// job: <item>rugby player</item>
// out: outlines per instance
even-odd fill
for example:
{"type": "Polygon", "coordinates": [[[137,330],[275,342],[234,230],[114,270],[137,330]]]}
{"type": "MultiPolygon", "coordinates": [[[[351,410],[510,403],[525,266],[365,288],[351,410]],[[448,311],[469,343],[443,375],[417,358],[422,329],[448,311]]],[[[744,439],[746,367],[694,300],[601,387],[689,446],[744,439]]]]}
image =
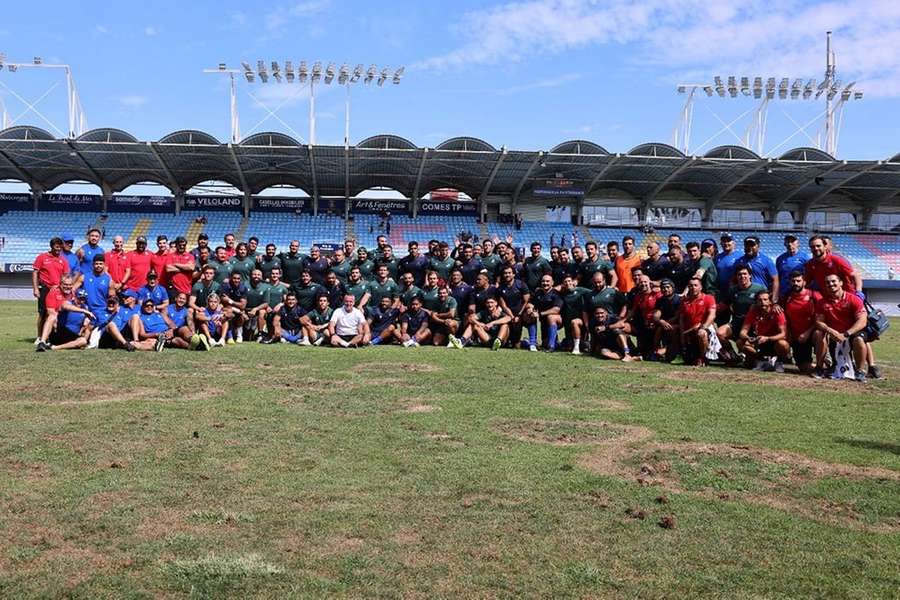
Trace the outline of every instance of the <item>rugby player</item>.
{"type": "Polygon", "coordinates": [[[586,333],[585,328],[589,320],[584,311],[585,296],[591,293],[589,289],[578,286],[575,278],[569,276],[564,279],[561,295],[563,302],[561,315],[566,337],[564,342],[567,348],[571,344],[571,354],[580,355],[582,335],[586,333]]]}
{"type": "Polygon", "coordinates": [[[707,364],[707,353],[710,342],[709,335],[715,335],[714,330],[716,307],[715,299],[711,295],[703,293],[701,278],[693,277],[688,281],[686,293],[683,298],[679,312],[679,324],[681,347],[685,358],[685,362],[694,366],[701,367],[707,364]]]}
{"type": "Polygon", "coordinates": [[[329,270],[326,274],[323,288],[329,300],[329,305],[333,308],[337,308],[341,306],[344,294],[348,293],[346,288],[334,271],[329,270]]]}
{"type": "MultiPolygon", "coordinates": [[[[824,362],[830,344],[842,343],[849,340],[855,369],[855,380],[863,384],[866,380],[867,349],[865,331],[867,324],[867,313],[863,302],[856,294],[843,290],[843,281],[838,273],[831,273],[825,277],[825,291],[816,308],[816,324],[817,330],[814,334],[814,343],[816,351],[816,367],[812,377],[820,379],[824,377],[824,362]]],[[[831,376],[840,378],[840,373],[831,376]]]]}
{"type": "Polygon", "coordinates": [[[628,339],[622,326],[617,326],[622,322],[617,316],[611,315],[604,306],[599,305],[594,308],[589,321],[589,326],[591,334],[591,354],[600,358],[630,362],[641,357],[631,357],[628,339]]]}
{"type": "MultiPolygon", "coordinates": [[[[416,295],[411,298],[406,311],[401,315],[400,319],[399,340],[403,347],[417,347],[431,340],[432,334],[429,328],[429,313],[423,309],[423,304],[421,295],[416,295]]],[[[407,273],[404,275],[411,275],[411,273],[407,273]]]]}
{"type": "Polygon", "coordinates": [[[646,247],[647,258],[641,264],[643,272],[647,274],[653,282],[660,282],[665,276],[668,260],[667,256],[661,253],[659,244],[656,242],[649,242],[646,247]]]}
{"type": "Polygon", "coordinates": [[[370,345],[377,345],[383,343],[390,343],[394,338],[394,333],[397,326],[400,315],[399,309],[395,307],[391,298],[387,296],[383,296],[378,304],[371,303],[367,308],[368,318],[367,320],[371,334],[370,345]]]}
{"type": "Polygon", "coordinates": [[[785,252],[777,257],[775,263],[779,278],[779,288],[782,299],[791,292],[790,274],[796,270],[803,271],[806,263],[810,258],[808,254],[800,251],[800,244],[799,239],[796,235],[790,234],[784,235],[785,252]]]}
{"type": "Polygon", "coordinates": [[[410,241],[408,244],[408,255],[399,261],[399,272],[403,274],[408,273],[412,274],[415,286],[420,287],[424,285],[425,281],[425,271],[429,268],[430,262],[425,256],[420,253],[418,241],[410,241]]]}
{"type": "Polygon", "coordinates": [[[333,253],[330,260],[330,269],[337,277],[341,284],[346,286],[349,278],[349,272],[351,268],[351,263],[347,258],[342,248],[336,248],[333,253]]]}
{"type": "Polygon", "coordinates": [[[543,349],[549,352],[555,351],[557,346],[558,330],[562,323],[561,315],[563,304],[563,299],[553,287],[552,275],[547,274],[541,278],[539,287],[531,295],[530,310],[526,311],[523,320],[527,328],[529,336],[529,351],[537,351],[537,327],[540,325],[542,345],[543,349]]]}
{"type": "Polygon", "coordinates": [[[300,283],[291,287],[297,298],[299,304],[305,313],[315,308],[317,298],[322,295],[327,295],[326,290],[320,285],[314,282],[312,275],[309,271],[305,270],[300,274],[300,283]]]}
{"type": "Polygon", "coordinates": [[[244,327],[248,329],[249,339],[259,338],[266,329],[266,320],[270,307],[268,303],[271,286],[263,280],[263,272],[259,267],[251,271],[249,287],[247,285],[246,305],[244,309],[246,316],[244,327]]]}
{"type": "Polygon", "coordinates": [[[105,253],[104,257],[107,270],[111,278],[113,287],[116,293],[122,290],[125,282],[125,275],[127,264],[127,254],[124,249],[124,239],[120,234],[113,237],[113,248],[105,253]]]}
{"type": "Polygon", "coordinates": [[[789,339],[794,362],[802,374],[811,374],[813,358],[813,335],[816,330],[816,303],[822,298],[816,291],[807,289],[803,271],[795,270],[789,276],[788,294],[782,301],[788,328],[789,339]]]}
{"type": "Polygon", "coordinates": [[[463,279],[468,285],[474,285],[478,274],[482,271],[483,267],[480,259],[475,256],[473,245],[466,243],[460,245],[460,255],[456,267],[462,273],[463,279]]]}
{"type": "Polygon", "coordinates": [[[147,283],[147,275],[151,269],[152,254],[147,249],[147,239],[143,236],[138,236],[135,241],[135,250],[129,251],[126,258],[126,269],[123,278],[125,282],[125,287],[130,290],[137,291],[147,283]]]}
{"type": "Polygon", "coordinates": [[[243,328],[245,321],[245,309],[247,304],[248,286],[243,283],[243,278],[240,272],[231,272],[230,278],[222,285],[219,293],[224,320],[228,323],[228,330],[231,335],[227,336],[226,343],[230,345],[243,342],[243,328]]]}
{"type": "Polygon", "coordinates": [[[400,288],[389,276],[389,268],[387,264],[382,264],[377,267],[376,278],[369,282],[368,292],[369,294],[369,303],[380,306],[382,297],[388,296],[391,299],[393,306],[399,309],[401,305],[399,298],[400,296],[400,288]]]}
{"type": "Polygon", "coordinates": [[[401,283],[399,291],[399,296],[401,305],[400,308],[401,312],[404,312],[410,308],[412,300],[416,298],[422,299],[423,295],[423,291],[415,283],[414,274],[408,271],[403,273],[400,279],[401,283]]]}
{"type": "Polygon", "coordinates": [[[273,268],[281,268],[281,261],[277,255],[277,248],[275,244],[270,243],[265,246],[265,253],[257,258],[257,265],[263,275],[264,280],[269,281],[273,268]]]}
{"type": "Polygon", "coordinates": [[[449,340],[449,336],[457,332],[459,324],[456,299],[450,293],[449,287],[441,286],[438,290],[437,300],[427,305],[426,309],[429,314],[430,324],[429,329],[432,333],[432,343],[436,346],[445,345],[449,340]]]}
{"type": "Polygon", "coordinates": [[[303,334],[303,319],[306,313],[300,305],[295,292],[287,292],[283,301],[273,315],[271,336],[260,341],[265,344],[280,343],[288,343],[301,344],[305,338],[303,334]]]}
{"type": "Polygon", "coordinates": [[[631,236],[624,236],[622,243],[623,253],[617,257],[614,264],[617,281],[617,289],[625,294],[634,287],[634,282],[632,279],[632,268],[642,266],[642,261],[639,255],[635,250],[635,239],[631,236]]]}
{"type": "Polygon", "coordinates": [[[150,270],[156,272],[160,285],[165,289],[168,285],[168,275],[165,269],[169,261],[169,254],[170,250],[167,235],[158,235],[156,239],[157,251],[150,255],[150,270]]]}
{"type": "Polygon", "coordinates": [[[743,256],[737,259],[735,263],[736,268],[742,266],[747,266],[751,271],[751,278],[753,283],[761,285],[772,292],[772,297],[779,298],[779,280],[778,273],[773,260],[766,255],[760,252],[760,239],[756,236],[747,236],[744,240],[744,248],[745,252],[743,256]]]}
{"type": "MultiPolygon", "coordinates": [[[[499,350],[508,338],[509,324],[511,317],[501,309],[495,297],[488,297],[485,302],[485,308],[474,315],[464,330],[462,337],[450,336],[449,340],[453,347],[461,349],[477,338],[481,345],[488,346],[495,351],[499,350]]],[[[544,277],[550,278],[550,274],[544,277]]]]}
{"type": "Polygon", "coordinates": [[[523,338],[523,332],[525,324],[525,315],[530,309],[531,292],[524,282],[516,278],[514,268],[507,266],[503,266],[500,272],[500,283],[496,291],[502,308],[511,318],[509,325],[510,330],[509,341],[514,347],[517,343],[526,350],[530,345],[529,341],[523,338]]]}
{"type": "MultiPolygon", "coordinates": [[[[325,282],[325,274],[329,271],[330,267],[328,259],[322,256],[319,245],[313,245],[310,249],[309,255],[303,261],[303,270],[309,272],[314,283],[322,286],[325,282]]],[[[303,300],[298,297],[298,301],[302,304],[303,300]]],[[[312,306],[306,309],[311,310],[312,306]]]]}
{"type": "Polygon", "coordinates": [[[299,240],[291,240],[289,244],[289,252],[282,252],[277,255],[282,273],[282,278],[288,286],[300,285],[301,275],[305,269],[304,265],[305,255],[299,252],[299,240]]]}
{"type": "Polygon", "coordinates": [[[722,346],[720,354],[726,362],[737,362],[738,358],[731,345],[732,340],[737,341],[746,316],[755,301],[756,295],[762,291],[766,291],[765,286],[752,282],[750,266],[744,265],[739,265],[735,267],[734,275],[736,283],[730,287],[727,293],[722,299],[723,306],[730,311],[731,318],[728,323],[719,326],[717,333],[722,346]]]}
{"type": "Polygon", "coordinates": [[[748,361],[755,360],[754,370],[760,371],[767,370],[773,370],[779,373],[784,373],[783,361],[787,358],[790,352],[790,346],[787,340],[787,322],[783,311],[778,309],[767,289],[759,292],[756,296],[755,302],[747,314],[739,334],[738,347],[740,351],[747,355],[748,361]]]}
{"type": "Polygon", "coordinates": [[[650,356],[653,359],[670,362],[676,357],[681,350],[680,339],[680,310],[683,296],[676,294],[674,284],[671,280],[664,278],[660,283],[661,296],[657,299],[653,316],[653,321],[655,325],[654,340],[655,356],[650,356]]]}
{"type": "Polygon", "coordinates": [[[327,331],[330,320],[333,314],[333,310],[328,296],[321,296],[317,299],[316,308],[305,315],[301,320],[306,339],[301,342],[301,345],[312,345],[319,346],[327,339],[327,331]]]}
{"type": "Polygon", "coordinates": [[[368,282],[375,278],[376,265],[371,258],[366,248],[360,247],[357,251],[357,258],[351,262],[352,266],[359,269],[362,279],[368,282]]]}
{"type": "Polygon", "coordinates": [[[228,261],[230,269],[229,274],[236,273],[240,273],[242,281],[249,281],[251,272],[257,265],[256,257],[249,254],[249,248],[248,244],[241,242],[236,245],[235,254],[228,261]]]}
{"type": "MultiPolygon", "coordinates": [[[[86,306],[87,292],[78,289],[77,293],[71,291],[73,284],[71,276],[67,275],[63,277],[60,288],[54,292],[63,291],[68,287],[69,291],[60,305],[57,313],[53,319],[55,326],[51,331],[46,328],[44,338],[48,341],[41,341],[36,348],[37,352],[57,350],[84,349],[88,344],[88,338],[90,334],[90,321],[96,317],[86,306]]],[[[50,302],[51,295],[48,299],[48,306],[56,302],[50,302]]],[[[52,320],[48,316],[47,323],[52,320]]]]}
{"type": "Polygon", "coordinates": [[[169,297],[168,293],[158,282],[157,272],[151,270],[147,276],[147,284],[137,291],[138,306],[143,306],[143,302],[147,299],[153,300],[155,307],[159,310],[164,310],[169,302],[169,297]]]}
{"type": "Polygon", "coordinates": [[[228,338],[229,326],[229,321],[223,312],[220,303],[220,296],[215,293],[211,293],[207,298],[206,306],[202,310],[195,312],[195,319],[202,336],[200,340],[205,340],[203,346],[214,347],[224,347],[228,338]]]}
{"type": "Polygon", "coordinates": [[[99,244],[102,236],[101,231],[96,228],[90,228],[87,233],[87,242],[80,247],[76,252],[76,254],[79,260],[78,269],[84,276],[91,272],[93,264],[93,260],[95,256],[103,256],[105,252],[99,244]]]}

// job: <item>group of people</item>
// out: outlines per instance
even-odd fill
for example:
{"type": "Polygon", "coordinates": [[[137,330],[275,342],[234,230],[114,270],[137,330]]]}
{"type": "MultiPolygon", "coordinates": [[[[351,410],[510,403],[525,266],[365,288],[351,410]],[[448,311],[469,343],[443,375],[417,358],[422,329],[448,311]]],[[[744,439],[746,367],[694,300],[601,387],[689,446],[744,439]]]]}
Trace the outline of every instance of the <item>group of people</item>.
{"type": "Polygon", "coordinates": [[[114,237],[111,250],[101,247],[101,232],[93,228],[79,248],[68,233],[50,240],[50,249],[34,260],[33,293],[38,300],[37,351],[98,347],[161,351],[166,348],[207,349],[250,341],[350,347],[383,345],[511,348],[590,354],[604,359],[673,361],[680,357],[687,365],[704,366],[713,360],[781,373],[789,359],[803,372],[821,379],[830,367],[843,376],[847,369],[834,348],[845,350],[855,380],[881,376],[872,348],[860,277],[847,260],[832,252],[830,238],[817,235],[809,239],[807,254],[794,234],[784,237],[785,252],[774,260],[760,252],[759,237],[745,236],[741,253],[732,235],[684,243],[678,234],[669,235],[665,250],[653,240],[640,255],[631,236],[602,246],[593,240],[571,248],[551,246],[547,257],[539,241],[517,250],[511,236],[478,243],[429,241],[426,249],[411,241],[400,258],[383,235],[371,251],[348,240],[328,257],[316,246],[302,254],[298,240],[281,249],[270,243],[261,248],[256,237],[240,243],[229,233],[216,248],[203,233],[191,251],[184,237],[156,239],[156,252],[148,250],[146,237],[137,237],[134,250],[125,251],[123,237],[114,237]]]}

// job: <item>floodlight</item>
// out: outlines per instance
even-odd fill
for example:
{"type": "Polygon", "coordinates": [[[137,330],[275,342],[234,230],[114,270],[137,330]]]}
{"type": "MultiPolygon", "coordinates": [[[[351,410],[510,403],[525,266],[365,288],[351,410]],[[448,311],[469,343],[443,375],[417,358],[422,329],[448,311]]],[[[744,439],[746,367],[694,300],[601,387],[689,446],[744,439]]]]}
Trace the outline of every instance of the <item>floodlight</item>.
{"type": "Polygon", "coordinates": [[[365,76],[364,83],[368,84],[373,80],[376,75],[377,68],[373,63],[368,69],[365,76]]]}
{"type": "Polygon", "coordinates": [[[354,83],[359,80],[364,72],[364,68],[362,64],[358,64],[354,69],[352,74],[350,78],[350,83],[354,83]]]}
{"type": "Polygon", "coordinates": [[[244,70],[244,75],[249,83],[253,83],[255,80],[255,74],[252,69],[250,65],[246,61],[242,61],[241,64],[244,70]]]}
{"type": "Polygon", "coordinates": [[[223,71],[227,70],[227,67],[225,63],[219,63],[218,65],[218,69],[219,71],[223,71]]]}
{"type": "Polygon", "coordinates": [[[298,77],[301,84],[305,83],[308,76],[308,69],[306,61],[301,61],[298,70],[298,77]]]}
{"type": "Polygon", "coordinates": [[[339,73],[338,80],[341,85],[347,84],[349,77],[349,67],[347,64],[343,64],[340,68],[339,73]]]}
{"type": "Polygon", "coordinates": [[[841,99],[842,101],[846,101],[850,100],[852,92],[846,89],[841,92],[841,99]]]}
{"type": "Polygon", "coordinates": [[[0,53],[0,70],[2,70],[6,57],[7,56],[3,53],[0,53]]]}
{"type": "Polygon", "coordinates": [[[714,82],[717,88],[718,87],[722,87],[723,85],[722,78],[719,76],[715,76],[714,78],[714,82]]]}
{"type": "Polygon", "coordinates": [[[703,86],[703,91],[708,95],[706,96],[711,97],[713,94],[713,89],[712,87],[707,85],[708,86],[703,86]]]}
{"type": "Polygon", "coordinates": [[[314,83],[320,80],[322,75],[322,65],[320,61],[316,61],[312,67],[312,71],[311,78],[314,83]]]}
{"type": "Polygon", "coordinates": [[[855,92],[854,91],[853,98],[856,100],[861,100],[863,97],[863,92],[859,91],[855,92]]]}
{"type": "Polygon", "coordinates": [[[378,86],[382,86],[389,76],[388,69],[386,66],[385,68],[383,68],[377,80],[377,84],[378,86]]]}
{"type": "Polygon", "coordinates": [[[677,93],[682,94],[686,93],[686,87],[683,85],[679,85],[677,88],[677,93]]]}
{"type": "Polygon", "coordinates": [[[396,70],[393,76],[392,81],[393,85],[398,85],[404,73],[405,69],[405,67],[400,67],[400,68],[396,70]]]}
{"type": "Polygon", "coordinates": [[[43,60],[42,57],[36,56],[33,59],[33,64],[35,65],[39,65],[43,64],[43,60]]]}
{"type": "Polygon", "coordinates": [[[258,60],[257,65],[257,70],[260,80],[265,84],[268,80],[268,75],[265,64],[262,60],[258,60]]]}
{"type": "Polygon", "coordinates": [[[293,62],[290,60],[285,60],[285,76],[288,83],[293,83],[294,79],[295,79],[295,75],[293,67],[293,62]]]}
{"type": "Polygon", "coordinates": [[[335,76],[336,68],[334,63],[329,63],[325,70],[325,74],[324,83],[327,84],[331,84],[335,76]]]}
{"type": "Polygon", "coordinates": [[[741,77],[740,82],[741,93],[746,96],[750,95],[749,82],[749,77],[741,77]]]}
{"type": "Polygon", "coordinates": [[[282,83],[282,79],[279,65],[276,61],[272,61],[271,64],[272,74],[278,83],[282,83]]]}
{"type": "Polygon", "coordinates": [[[14,64],[9,64],[8,67],[9,72],[16,72],[18,68],[18,66],[14,64]]]}

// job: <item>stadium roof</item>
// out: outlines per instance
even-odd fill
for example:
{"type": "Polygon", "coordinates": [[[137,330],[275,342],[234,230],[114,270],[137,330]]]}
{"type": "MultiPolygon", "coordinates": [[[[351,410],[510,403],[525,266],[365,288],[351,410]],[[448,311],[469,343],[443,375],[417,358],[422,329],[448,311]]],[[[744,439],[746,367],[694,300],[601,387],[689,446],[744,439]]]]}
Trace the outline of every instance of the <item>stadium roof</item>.
{"type": "Polygon", "coordinates": [[[252,135],[239,144],[224,144],[208,133],[189,130],[174,132],[155,142],[141,141],[119,129],[95,129],[75,139],[57,139],[42,128],[18,126],[0,131],[0,179],[17,179],[46,192],[68,181],[88,181],[101,187],[105,193],[114,193],[140,182],[156,182],[179,194],[202,182],[217,179],[253,195],[272,185],[292,185],[314,196],[352,197],[369,188],[390,187],[410,198],[420,198],[436,188],[456,188],[475,198],[526,200],[536,187],[545,187],[547,180],[566,179],[584,191],[587,202],[643,206],[684,205],[685,201],[711,208],[785,209],[796,206],[806,210],[900,210],[900,154],[881,161],[840,161],[814,148],[796,148],[776,158],[764,158],[740,146],[719,146],[700,156],[687,156],[665,143],[644,143],[624,153],[614,153],[590,141],[568,140],[549,150],[508,150],[473,137],[456,137],[428,149],[396,135],[378,135],[349,146],[305,145],[282,133],[270,132],[252,135]]]}

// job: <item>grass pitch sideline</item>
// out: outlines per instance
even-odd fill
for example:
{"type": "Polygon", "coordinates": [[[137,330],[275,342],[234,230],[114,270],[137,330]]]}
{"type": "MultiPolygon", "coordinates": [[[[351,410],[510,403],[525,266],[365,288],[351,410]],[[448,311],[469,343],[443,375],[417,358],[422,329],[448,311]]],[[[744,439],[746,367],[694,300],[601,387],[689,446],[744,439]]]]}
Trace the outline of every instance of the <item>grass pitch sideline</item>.
{"type": "Polygon", "coordinates": [[[0,596],[101,597],[212,596],[679,596],[778,596],[893,597],[900,588],[900,339],[896,326],[876,348],[889,380],[859,386],[745,371],[602,363],[588,358],[507,351],[384,348],[353,351],[248,345],[205,353],[33,352],[33,304],[0,302],[0,511],[0,596]]]}

